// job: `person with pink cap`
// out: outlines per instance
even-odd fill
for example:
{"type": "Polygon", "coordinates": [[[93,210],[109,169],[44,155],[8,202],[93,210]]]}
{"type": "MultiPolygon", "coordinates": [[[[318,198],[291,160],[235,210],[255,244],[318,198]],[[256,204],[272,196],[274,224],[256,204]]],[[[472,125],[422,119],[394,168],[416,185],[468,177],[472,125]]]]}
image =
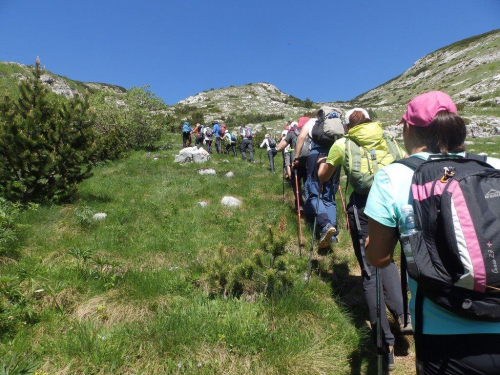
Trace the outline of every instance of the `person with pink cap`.
{"type": "MultiPolygon", "coordinates": [[[[422,163],[412,158],[424,160],[451,158],[467,158],[465,150],[466,127],[464,121],[457,113],[457,107],[448,95],[439,91],[433,91],[418,96],[410,101],[400,123],[403,127],[404,145],[410,157],[402,163],[394,163],[381,168],[375,176],[364,212],[369,218],[369,233],[370,243],[366,255],[369,262],[376,267],[383,268],[391,264],[398,233],[404,231],[403,208],[413,203],[413,195],[410,188],[415,170],[408,165],[415,162],[422,163]]],[[[456,314],[432,301],[421,293],[417,293],[418,282],[409,276],[408,281],[411,293],[410,309],[415,333],[416,365],[418,374],[500,374],[500,322],[477,320],[456,314]]],[[[500,160],[488,157],[485,162],[495,169],[500,169],[500,160]]],[[[438,251],[441,246],[436,243],[438,251]]]]}

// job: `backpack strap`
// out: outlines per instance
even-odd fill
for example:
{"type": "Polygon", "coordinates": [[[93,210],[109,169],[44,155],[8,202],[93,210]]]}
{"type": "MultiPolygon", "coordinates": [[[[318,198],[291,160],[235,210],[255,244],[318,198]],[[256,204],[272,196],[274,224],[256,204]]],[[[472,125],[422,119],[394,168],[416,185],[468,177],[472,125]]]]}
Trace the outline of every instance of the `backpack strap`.
{"type": "Polygon", "coordinates": [[[486,163],[487,157],[486,155],[481,155],[465,153],[465,157],[463,158],[474,160],[480,161],[486,163]]]}
{"type": "Polygon", "coordinates": [[[392,163],[397,163],[402,164],[412,169],[413,170],[415,170],[426,161],[420,158],[414,157],[407,157],[409,158],[405,158],[398,160],[397,160],[392,163]]]}

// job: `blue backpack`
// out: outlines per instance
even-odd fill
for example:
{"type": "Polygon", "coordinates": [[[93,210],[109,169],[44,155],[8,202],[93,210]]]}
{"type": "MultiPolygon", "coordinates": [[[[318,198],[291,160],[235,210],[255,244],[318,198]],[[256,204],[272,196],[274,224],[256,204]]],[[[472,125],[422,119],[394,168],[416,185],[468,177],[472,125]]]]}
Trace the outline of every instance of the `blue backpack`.
{"type": "Polygon", "coordinates": [[[251,127],[246,127],[245,130],[245,138],[250,139],[252,139],[253,135],[253,133],[251,127]]]}
{"type": "Polygon", "coordinates": [[[236,142],[236,135],[232,134],[231,134],[230,138],[231,136],[231,142],[236,142]]]}
{"type": "Polygon", "coordinates": [[[182,131],[184,133],[191,132],[192,128],[191,130],[190,125],[188,122],[186,122],[183,124],[182,131]]]}

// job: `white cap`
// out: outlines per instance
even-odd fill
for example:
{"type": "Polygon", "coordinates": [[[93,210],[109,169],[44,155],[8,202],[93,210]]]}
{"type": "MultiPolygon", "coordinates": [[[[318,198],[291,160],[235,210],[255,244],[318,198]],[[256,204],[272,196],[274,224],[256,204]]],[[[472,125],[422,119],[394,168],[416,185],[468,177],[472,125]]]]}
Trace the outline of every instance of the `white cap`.
{"type": "Polygon", "coordinates": [[[362,112],[366,119],[370,119],[370,117],[368,113],[365,109],[361,108],[355,108],[346,112],[345,117],[344,124],[347,125],[349,124],[349,118],[353,113],[357,111],[362,112]]]}

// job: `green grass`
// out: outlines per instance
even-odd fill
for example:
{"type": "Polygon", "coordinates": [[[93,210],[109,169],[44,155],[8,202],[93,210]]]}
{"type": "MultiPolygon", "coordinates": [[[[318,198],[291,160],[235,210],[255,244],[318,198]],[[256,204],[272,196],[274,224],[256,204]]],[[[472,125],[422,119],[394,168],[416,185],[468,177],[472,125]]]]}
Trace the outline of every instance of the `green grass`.
{"type": "MultiPolygon", "coordinates": [[[[269,174],[265,152],[256,151],[256,158],[264,161],[252,164],[224,155],[215,155],[205,164],[174,164],[173,159],[178,149],[176,144],[173,149],[159,152],[157,160],[145,152],[135,152],[127,159],[99,166],[92,177],[81,184],[79,200],[72,205],[43,207],[22,213],[20,239],[16,249],[16,260],[0,264],[0,276],[20,276],[19,283],[10,284],[10,291],[23,295],[24,307],[7,311],[12,323],[1,332],[0,366],[10,367],[9,374],[22,373],[22,369],[39,374],[157,374],[372,374],[376,369],[376,358],[365,321],[366,314],[358,266],[352,250],[339,200],[340,242],[333,253],[322,255],[314,253],[313,276],[308,285],[304,282],[311,229],[304,227],[306,242],[299,255],[296,217],[292,209],[292,196],[288,186],[283,203],[281,174],[269,174]],[[222,248],[232,254],[228,261],[236,265],[257,250],[269,224],[285,215],[290,242],[286,246],[295,285],[268,298],[260,294],[247,294],[239,298],[213,293],[207,286],[207,269],[222,248]],[[87,223],[77,213],[86,207],[90,213],[106,212],[106,220],[87,223]],[[244,200],[242,208],[228,209],[219,204],[225,194],[244,200]],[[197,169],[213,167],[218,175],[198,175],[197,169]],[[20,363],[9,363],[10,358],[24,358],[20,363]],[[197,202],[208,201],[208,208],[200,207],[197,202]],[[223,176],[229,171],[236,173],[232,179],[223,176]]],[[[476,152],[498,152],[498,139],[475,140],[471,148],[476,152]]],[[[414,372],[411,357],[398,356],[396,374],[410,374],[414,372]]],[[[398,339],[399,356],[411,351],[412,340],[398,339]]],[[[282,159],[277,155],[276,166],[282,159]]]]}
{"type": "MultiPolygon", "coordinates": [[[[29,271],[30,286],[25,280],[19,285],[35,317],[31,321],[15,314],[20,323],[2,334],[0,357],[25,353],[39,374],[64,373],[110,374],[189,373],[212,374],[265,374],[350,373],[350,359],[359,351],[365,352],[366,330],[359,330],[351,315],[341,301],[331,297],[334,292],[328,278],[316,273],[308,286],[304,281],[307,264],[307,249],[302,248],[302,258],[298,254],[296,218],[291,207],[292,196],[288,187],[283,204],[281,175],[269,174],[266,154],[257,149],[255,157],[263,162],[252,164],[228,156],[214,155],[209,163],[181,165],[173,163],[175,149],[159,152],[157,161],[145,152],[134,152],[130,158],[96,167],[93,177],[81,184],[78,201],[71,205],[44,207],[22,213],[17,262],[0,267],[1,274],[19,275],[23,269],[29,271]],[[291,240],[287,247],[293,266],[295,286],[270,298],[257,295],[235,298],[209,293],[205,283],[207,268],[220,248],[230,248],[234,264],[249,257],[259,247],[266,225],[275,223],[283,214],[288,219],[287,227],[291,240]],[[224,195],[232,195],[244,201],[242,208],[228,209],[219,203],[224,195]],[[81,213],[84,208],[91,213],[106,212],[106,220],[86,223],[81,213]],[[217,176],[201,176],[196,171],[208,167],[216,168],[217,176]],[[200,207],[197,202],[208,201],[208,208],[200,207]],[[223,176],[230,171],[236,174],[232,179],[223,176]]],[[[329,268],[332,256],[321,257],[318,271],[329,268]]],[[[279,155],[275,164],[282,163],[279,155]]],[[[311,233],[304,227],[305,236],[311,233]]]]}

